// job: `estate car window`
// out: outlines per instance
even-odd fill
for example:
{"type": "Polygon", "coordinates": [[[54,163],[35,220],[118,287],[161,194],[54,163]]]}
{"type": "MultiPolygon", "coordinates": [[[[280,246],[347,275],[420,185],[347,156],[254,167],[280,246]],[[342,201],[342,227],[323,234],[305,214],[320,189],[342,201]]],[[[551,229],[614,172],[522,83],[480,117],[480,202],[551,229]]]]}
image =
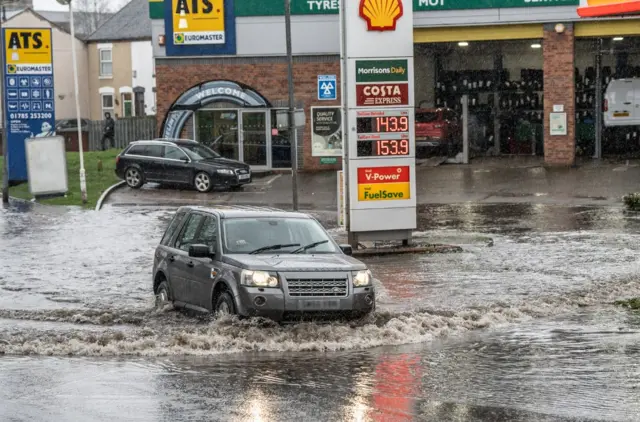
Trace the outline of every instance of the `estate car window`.
{"type": "Polygon", "coordinates": [[[184,151],[195,161],[210,159],[219,157],[221,156],[209,148],[205,146],[197,144],[192,145],[187,145],[183,146],[184,151]]]}
{"type": "Polygon", "coordinates": [[[195,238],[199,227],[201,223],[204,218],[204,216],[200,214],[192,214],[184,227],[182,232],[176,241],[175,248],[185,251],[188,251],[190,245],[195,244],[195,238]]]}
{"type": "Polygon", "coordinates": [[[164,146],[162,145],[147,145],[145,151],[147,156],[158,158],[162,158],[163,156],[164,150],[163,152],[164,146]]]}
{"type": "Polygon", "coordinates": [[[137,155],[144,156],[145,154],[145,147],[142,145],[134,145],[125,153],[128,155],[137,155]]]}
{"type": "Polygon", "coordinates": [[[165,232],[165,233],[160,243],[161,244],[167,247],[177,228],[184,218],[185,212],[180,212],[175,214],[168,227],[165,232]]]}
{"type": "Polygon", "coordinates": [[[217,237],[218,230],[217,229],[217,219],[212,216],[208,216],[205,220],[197,236],[197,240],[194,241],[194,243],[199,244],[203,244],[209,246],[210,252],[215,253],[216,249],[217,237]]]}
{"type": "Polygon", "coordinates": [[[164,154],[164,158],[168,159],[181,160],[182,160],[188,157],[186,155],[183,151],[176,147],[170,146],[166,146],[165,149],[164,154]]]}

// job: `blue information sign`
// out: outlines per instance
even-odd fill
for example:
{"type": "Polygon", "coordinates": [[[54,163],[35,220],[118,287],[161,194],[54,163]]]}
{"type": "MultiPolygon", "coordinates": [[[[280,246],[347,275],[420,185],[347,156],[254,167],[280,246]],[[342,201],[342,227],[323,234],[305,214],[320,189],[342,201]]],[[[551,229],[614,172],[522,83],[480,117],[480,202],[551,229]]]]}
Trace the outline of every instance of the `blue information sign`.
{"type": "Polygon", "coordinates": [[[55,135],[55,103],[51,29],[41,28],[4,28],[2,35],[3,48],[2,52],[5,65],[4,80],[5,95],[4,102],[6,121],[9,176],[10,181],[28,181],[25,143],[27,139],[55,135]]]}
{"type": "Polygon", "coordinates": [[[318,100],[337,100],[337,79],[336,75],[318,75],[318,100]]]}

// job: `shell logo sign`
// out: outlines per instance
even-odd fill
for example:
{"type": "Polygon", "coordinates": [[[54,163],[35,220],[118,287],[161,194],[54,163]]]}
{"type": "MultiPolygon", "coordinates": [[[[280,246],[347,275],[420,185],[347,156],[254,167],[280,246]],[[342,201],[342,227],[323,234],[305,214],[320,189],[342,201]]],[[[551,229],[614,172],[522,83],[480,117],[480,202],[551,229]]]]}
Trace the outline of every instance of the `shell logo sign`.
{"type": "Polygon", "coordinates": [[[406,200],[411,199],[410,186],[410,170],[409,166],[387,166],[389,167],[358,168],[357,178],[358,188],[358,201],[406,200]]]}
{"type": "Polygon", "coordinates": [[[582,0],[581,5],[578,9],[578,15],[581,17],[599,17],[615,15],[623,15],[627,14],[640,13],[640,0],[582,0]]]}
{"type": "Polygon", "coordinates": [[[370,31],[395,31],[398,19],[403,16],[403,5],[402,0],[360,0],[359,14],[367,23],[367,29],[370,31]]]}

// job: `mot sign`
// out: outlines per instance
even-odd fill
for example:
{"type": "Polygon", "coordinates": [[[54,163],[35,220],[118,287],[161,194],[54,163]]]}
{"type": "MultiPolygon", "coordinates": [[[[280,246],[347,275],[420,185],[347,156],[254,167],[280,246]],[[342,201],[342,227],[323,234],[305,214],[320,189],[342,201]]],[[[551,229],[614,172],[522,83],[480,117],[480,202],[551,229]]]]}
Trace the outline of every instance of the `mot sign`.
{"type": "Polygon", "coordinates": [[[341,30],[345,38],[341,54],[346,93],[343,98],[345,136],[344,144],[348,153],[347,181],[349,202],[348,229],[353,240],[408,240],[417,225],[416,217],[415,158],[413,47],[413,9],[411,0],[357,0],[344,3],[341,13],[345,13],[345,24],[341,30]]]}

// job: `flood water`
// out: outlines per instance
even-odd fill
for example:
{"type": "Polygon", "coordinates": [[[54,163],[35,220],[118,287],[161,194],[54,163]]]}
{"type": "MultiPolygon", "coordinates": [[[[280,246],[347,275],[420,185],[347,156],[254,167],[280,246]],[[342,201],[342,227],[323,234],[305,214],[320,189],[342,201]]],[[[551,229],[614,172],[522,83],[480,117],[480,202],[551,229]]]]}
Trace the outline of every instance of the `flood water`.
{"type": "MultiPolygon", "coordinates": [[[[65,420],[190,420],[287,421],[291,420],[566,421],[635,421],[640,416],[640,315],[614,306],[614,300],[640,295],[639,217],[616,208],[581,207],[575,208],[526,204],[469,206],[463,205],[421,208],[419,239],[426,242],[460,244],[464,252],[454,254],[391,256],[365,259],[378,279],[378,312],[366,319],[349,323],[278,325],[266,320],[212,319],[152,308],[151,267],[153,252],[173,209],[107,208],[100,212],[21,206],[0,211],[0,401],[0,421],[65,420]]],[[[345,234],[335,228],[330,213],[317,215],[340,241],[345,234]]]]}

